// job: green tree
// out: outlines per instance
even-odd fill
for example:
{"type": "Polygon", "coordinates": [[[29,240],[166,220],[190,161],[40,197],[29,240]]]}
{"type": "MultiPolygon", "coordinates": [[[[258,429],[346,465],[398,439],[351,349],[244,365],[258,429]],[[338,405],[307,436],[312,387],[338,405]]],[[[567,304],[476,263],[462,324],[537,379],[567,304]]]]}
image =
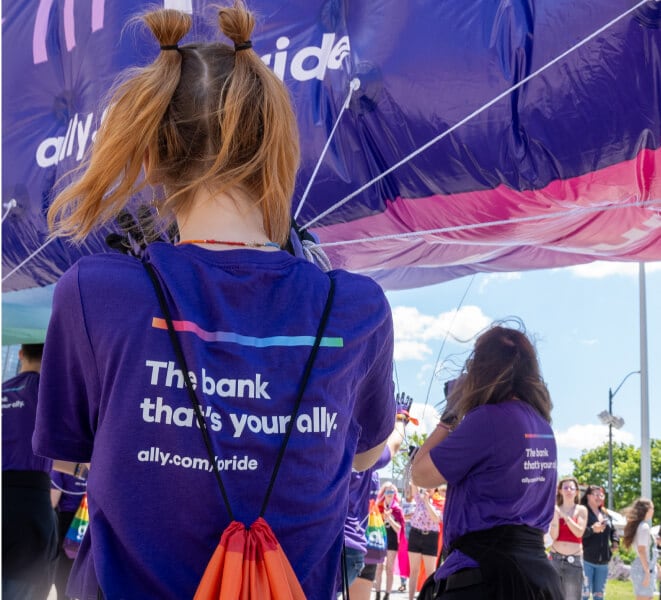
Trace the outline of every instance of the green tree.
{"type": "Polygon", "coordinates": [[[427,434],[407,433],[406,437],[399,451],[393,458],[391,467],[393,480],[398,481],[402,481],[409,461],[409,446],[421,446],[427,438],[427,434]]]}
{"type": "MultiPolygon", "coordinates": [[[[616,510],[620,511],[641,495],[640,468],[640,450],[631,445],[620,444],[613,444],[613,506],[616,510]]],[[[573,476],[582,484],[602,485],[608,491],[608,442],[594,449],[583,451],[578,459],[572,459],[573,467],[573,476]]],[[[652,497],[655,507],[655,522],[661,515],[661,440],[651,440],[651,453],[652,497]]]]}

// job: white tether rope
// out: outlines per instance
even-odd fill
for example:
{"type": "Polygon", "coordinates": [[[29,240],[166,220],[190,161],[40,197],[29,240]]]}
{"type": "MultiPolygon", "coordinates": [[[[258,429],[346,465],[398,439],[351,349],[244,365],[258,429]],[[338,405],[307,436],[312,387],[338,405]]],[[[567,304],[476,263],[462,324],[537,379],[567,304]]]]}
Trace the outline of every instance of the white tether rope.
{"type": "MultiPolygon", "coordinates": [[[[332,206],[321,213],[305,224],[300,227],[303,231],[340,207],[389,174],[414,158],[436,143],[449,135],[457,129],[475,117],[555,64],[565,57],[596,37],[610,27],[648,2],[650,0],[640,0],[637,4],[609,22],[558,56],[494,98],[457,123],[410,154],[332,206]]],[[[658,4],[661,0],[655,0],[658,4]]]]}
{"type": "Polygon", "coordinates": [[[300,200],[294,216],[294,220],[297,219],[307,198],[307,196],[314,181],[323,160],[326,154],[343,114],[348,107],[353,93],[356,90],[360,88],[360,80],[356,78],[351,80],[349,92],[332,129],[315,167],[305,190],[300,200]]]}
{"type": "Polygon", "coordinates": [[[4,222],[11,210],[17,206],[17,201],[13,198],[3,206],[7,209],[6,210],[2,217],[2,221],[0,222],[4,222]]]}
{"type": "Polygon", "coordinates": [[[2,278],[2,283],[3,282],[29,262],[32,258],[38,254],[52,242],[56,238],[49,238],[48,240],[33,252],[25,259],[15,267],[8,273],[2,278]]]}

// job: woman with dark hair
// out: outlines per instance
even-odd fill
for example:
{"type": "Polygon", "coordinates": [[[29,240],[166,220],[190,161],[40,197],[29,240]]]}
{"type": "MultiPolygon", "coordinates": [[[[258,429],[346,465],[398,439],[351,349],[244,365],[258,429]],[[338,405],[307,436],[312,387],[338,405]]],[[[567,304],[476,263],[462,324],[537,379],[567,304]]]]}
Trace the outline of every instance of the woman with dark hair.
{"type": "Polygon", "coordinates": [[[444,553],[448,557],[421,591],[421,598],[466,599],[563,599],[559,578],[545,554],[544,537],[553,516],[557,461],[555,439],[550,425],[552,402],[541,374],[534,346],[522,331],[496,324],[478,337],[463,374],[454,385],[440,423],[415,456],[412,469],[412,481],[420,486],[433,487],[448,482],[444,519],[444,553]]]}
{"type": "Polygon", "coordinates": [[[605,493],[601,486],[589,485],[581,499],[581,504],[587,507],[587,524],[582,538],[583,548],[583,561],[584,581],[583,600],[588,600],[591,594],[594,600],[603,599],[608,575],[608,566],[614,550],[618,547],[619,537],[613,523],[612,519],[604,506],[605,493]]]}
{"type": "Polygon", "coordinates": [[[323,272],[315,265],[280,249],[287,244],[291,223],[291,205],[300,157],[296,119],[287,89],[251,46],[255,18],[240,0],[218,12],[218,27],[228,42],[182,41],[194,29],[192,15],[173,9],[155,9],[141,18],[153,36],[153,63],[129,71],[111,98],[88,160],[77,178],[54,200],[48,214],[52,232],[82,242],[97,226],[113,222],[140,190],[150,185],[164,228],[177,223],[178,243],[151,242],[141,259],[120,253],[98,254],[81,259],[57,283],[46,341],[34,444],[36,453],[57,459],[57,467],[72,474],[77,463],[91,463],[87,487],[90,523],[69,579],[68,595],[78,598],[151,598],[179,600],[192,598],[220,538],[233,519],[249,527],[264,513],[308,600],[331,600],[339,567],[352,467],[363,471],[378,459],[395,423],[396,410],[392,376],[392,315],[382,290],[372,279],[342,271],[323,272]],[[283,457],[275,483],[271,478],[279,456],[283,457]]]}
{"type": "Polygon", "coordinates": [[[651,500],[646,498],[638,498],[625,512],[627,521],[622,539],[623,547],[628,548],[633,547],[636,552],[636,557],[632,563],[630,572],[636,600],[646,600],[653,597],[656,580],[658,551],[651,534],[651,528],[654,506],[651,500]]]}
{"type": "Polygon", "coordinates": [[[553,518],[551,522],[549,533],[553,541],[550,551],[550,557],[552,564],[561,578],[564,590],[565,600],[580,600],[582,596],[583,580],[582,536],[585,530],[587,519],[587,508],[579,503],[579,488],[577,480],[573,477],[560,479],[557,487],[556,504],[553,518]]]}

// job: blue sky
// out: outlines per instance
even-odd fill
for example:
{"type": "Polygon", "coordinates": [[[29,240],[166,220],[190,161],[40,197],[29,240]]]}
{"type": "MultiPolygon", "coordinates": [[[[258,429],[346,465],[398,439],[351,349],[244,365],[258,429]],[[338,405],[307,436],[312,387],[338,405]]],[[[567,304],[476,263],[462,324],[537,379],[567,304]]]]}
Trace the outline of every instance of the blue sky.
{"type": "MultiPolygon", "coordinates": [[[[554,403],[553,425],[558,445],[559,470],[562,475],[571,472],[570,458],[577,458],[583,449],[595,447],[608,440],[608,428],[599,422],[598,413],[608,409],[608,389],[615,389],[629,372],[640,369],[639,283],[637,263],[596,263],[574,267],[502,274],[480,274],[429,287],[387,293],[393,312],[395,331],[395,357],[398,388],[414,398],[414,414],[424,419],[417,430],[421,432],[432,427],[435,420],[433,408],[443,397],[443,382],[452,378],[470,350],[475,333],[494,320],[514,316],[521,318],[536,344],[543,373],[554,403]]],[[[647,326],[650,438],[661,438],[661,263],[646,263],[647,326]]],[[[613,399],[613,414],[623,417],[626,423],[620,431],[614,430],[614,440],[640,445],[641,425],[641,378],[638,374],[630,376],[613,399]]]]}

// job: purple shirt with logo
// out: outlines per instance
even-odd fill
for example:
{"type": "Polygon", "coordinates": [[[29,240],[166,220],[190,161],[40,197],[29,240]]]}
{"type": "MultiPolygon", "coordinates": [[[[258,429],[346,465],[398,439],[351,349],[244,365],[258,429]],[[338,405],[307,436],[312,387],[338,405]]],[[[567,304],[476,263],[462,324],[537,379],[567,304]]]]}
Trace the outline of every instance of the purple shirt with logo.
{"type": "Polygon", "coordinates": [[[352,472],[349,493],[349,500],[347,517],[345,525],[345,542],[348,547],[367,552],[366,528],[368,519],[369,501],[372,495],[375,499],[379,489],[379,477],[377,471],[387,465],[391,459],[391,454],[388,447],[384,447],[382,454],[373,467],[365,471],[357,472],[352,472]],[[376,478],[376,490],[374,483],[376,478]]]}
{"type": "MultiPolygon", "coordinates": [[[[235,519],[249,525],[257,518],[323,311],[331,275],[338,284],[328,323],[265,516],[289,559],[309,599],[327,599],[332,592],[340,559],[353,456],[383,442],[394,429],[395,408],[392,378],[393,333],[390,310],[382,290],[373,280],[338,270],[326,275],[314,265],[285,253],[244,249],[212,251],[196,247],[155,243],[146,253],[163,283],[194,386],[204,414],[235,519]]],[[[84,258],[63,275],[55,290],[53,313],[46,340],[34,448],[42,455],[75,462],[92,461],[87,489],[91,522],[72,572],[68,592],[75,597],[96,597],[96,578],[107,597],[191,598],[229,519],[216,482],[150,279],[140,261],[118,253],[84,258]]]]}
{"type": "Polygon", "coordinates": [[[6,381],[2,385],[2,470],[29,471],[40,471],[48,473],[51,467],[52,461],[34,454],[32,447],[32,436],[35,426],[39,380],[39,373],[32,371],[25,371],[6,381]]]}
{"type": "Polygon", "coordinates": [[[61,512],[75,512],[81,503],[82,497],[86,491],[87,482],[83,479],[77,478],[71,475],[52,470],[50,474],[51,480],[51,487],[62,492],[56,509],[61,512]]]}
{"type": "MultiPolygon", "coordinates": [[[[435,466],[448,482],[448,488],[444,513],[444,545],[448,546],[457,538],[467,533],[487,529],[501,525],[526,525],[546,532],[553,516],[557,473],[556,445],[551,426],[529,405],[517,399],[499,404],[481,406],[469,412],[456,429],[442,442],[429,452],[435,466]]],[[[458,551],[453,551],[437,571],[435,578],[441,579],[460,569],[478,566],[475,561],[458,551]]]]}

